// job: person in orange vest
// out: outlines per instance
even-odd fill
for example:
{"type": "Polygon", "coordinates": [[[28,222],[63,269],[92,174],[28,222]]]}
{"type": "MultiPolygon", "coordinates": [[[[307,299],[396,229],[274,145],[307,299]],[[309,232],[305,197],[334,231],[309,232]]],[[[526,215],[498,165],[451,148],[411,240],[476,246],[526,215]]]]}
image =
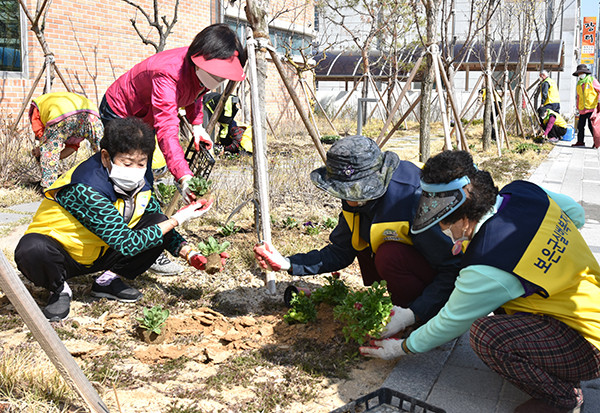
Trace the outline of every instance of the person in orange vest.
{"type": "Polygon", "coordinates": [[[541,81],[540,85],[541,101],[541,108],[546,109],[551,109],[555,112],[560,113],[560,98],[558,88],[556,83],[553,79],[549,77],[548,71],[542,70],[539,75],[541,81]]]}
{"type": "Polygon", "coordinates": [[[68,92],[56,92],[42,95],[32,100],[29,112],[29,118],[35,137],[41,143],[32,150],[32,155],[39,160],[42,172],[41,187],[48,188],[59,176],[59,160],[68,157],[79,149],[81,141],[87,139],[95,153],[99,150],[99,143],[103,136],[104,129],[102,124],[97,106],[84,96],[68,92]]]}
{"type": "Polygon", "coordinates": [[[576,90],[577,94],[576,98],[579,117],[577,128],[578,127],[577,142],[572,145],[576,147],[581,146],[585,146],[584,139],[585,130],[584,128],[587,121],[591,133],[594,134],[591,117],[598,105],[598,98],[600,91],[600,84],[592,75],[586,64],[579,64],[573,75],[578,78],[576,90]]]}

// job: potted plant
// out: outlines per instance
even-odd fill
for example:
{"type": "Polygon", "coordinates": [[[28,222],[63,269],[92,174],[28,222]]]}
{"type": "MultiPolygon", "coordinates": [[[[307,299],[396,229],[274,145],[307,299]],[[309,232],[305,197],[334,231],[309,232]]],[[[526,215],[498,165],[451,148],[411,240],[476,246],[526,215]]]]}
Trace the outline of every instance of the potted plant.
{"type": "Polygon", "coordinates": [[[210,192],[210,188],[213,181],[207,180],[203,177],[192,177],[188,182],[189,187],[196,195],[200,199],[208,199],[210,192]]]}
{"type": "Polygon", "coordinates": [[[157,344],[163,342],[165,338],[165,335],[161,335],[162,329],[170,313],[168,309],[164,309],[158,305],[149,309],[144,307],[143,312],[143,317],[135,318],[139,322],[138,329],[138,333],[144,342],[151,344],[157,344]]]}
{"type": "Polygon", "coordinates": [[[290,301],[290,308],[287,313],[283,316],[284,320],[290,324],[297,323],[305,323],[316,320],[317,316],[317,311],[314,303],[308,294],[307,296],[304,290],[298,290],[298,293],[291,293],[292,297],[290,301]]]}
{"type": "Polygon", "coordinates": [[[210,274],[214,274],[222,269],[221,254],[230,246],[230,242],[226,241],[219,243],[215,238],[211,236],[204,242],[198,242],[198,248],[202,254],[207,258],[206,268],[206,272],[210,274]]]}

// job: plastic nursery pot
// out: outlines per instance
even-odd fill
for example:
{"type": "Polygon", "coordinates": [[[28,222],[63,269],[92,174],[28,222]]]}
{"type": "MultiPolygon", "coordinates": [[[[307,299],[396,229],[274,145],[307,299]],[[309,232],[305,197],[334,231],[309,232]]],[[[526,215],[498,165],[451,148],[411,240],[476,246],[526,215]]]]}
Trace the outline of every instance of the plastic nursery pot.
{"type": "Polygon", "coordinates": [[[214,274],[222,270],[222,264],[220,254],[212,254],[205,258],[207,258],[207,262],[205,267],[206,269],[205,271],[209,274],[214,274]]]}
{"type": "Polygon", "coordinates": [[[293,297],[293,294],[297,294],[301,291],[303,291],[306,296],[310,296],[311,294],[311,290],[307,288],[297,287],[293,285],[289,285],[284,292],[284,302],[287,307],[291,307],[291,301],[293,297]]]}

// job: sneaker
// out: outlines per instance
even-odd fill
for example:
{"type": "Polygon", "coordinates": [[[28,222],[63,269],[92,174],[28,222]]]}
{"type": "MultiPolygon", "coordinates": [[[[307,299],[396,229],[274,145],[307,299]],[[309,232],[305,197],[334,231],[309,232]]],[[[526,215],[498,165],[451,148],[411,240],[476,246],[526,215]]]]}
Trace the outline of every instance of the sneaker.
{"type": "Polygon", "coordinates": [[[142,297],[142,293],[138,290],[124,283],[120,278],[116,278],[109,284],[105,286],[102,286],[94,282],[91,290],[91,296],[99,298],[106,298],[123,302],[136,302],[142,297]]]}
{"type": "Polygon", "coordinates": [[[183,267],[175,262],[169,260],[169,259],[163,251],[149,269],[149,271],[159,275],[175,275],[180,273],[183,271],[183,267]]]}
{"type": "Polygon", "coordinates": [[[552,137],[547,140],[551,143],[555,143],[559,142],[559,139],[555,137],[552,137]]]}
{"type": "Polygon", "coordinates": [[[71,298],[69,294],[64,292],[59,293],[52,293],[49,299],[47,306],[42,309],[42,312],[47,319],[51,322],[56,322],[66,319],[70,311],[70,306],[71,298]]]}
{"type": "Polygon", "coordinates": [[[577,142],[571,145],[573,147],[578,147],[585,146],[585,143],[583,142],[577,142]]]}

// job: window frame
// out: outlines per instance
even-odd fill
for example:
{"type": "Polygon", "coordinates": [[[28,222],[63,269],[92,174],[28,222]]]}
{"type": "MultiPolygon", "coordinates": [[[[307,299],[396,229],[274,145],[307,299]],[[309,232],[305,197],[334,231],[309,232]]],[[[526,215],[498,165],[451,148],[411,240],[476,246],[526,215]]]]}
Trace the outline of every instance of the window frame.
{"type": "Polygon", "coordinates": [[[27,17],[19,1],[17,1],[19,8],[19,16],[21,43],[21,71],[16,71],[0,70],[0,79],[27,79],[29,70],[28,57],[28,34],[27,17]]]}

